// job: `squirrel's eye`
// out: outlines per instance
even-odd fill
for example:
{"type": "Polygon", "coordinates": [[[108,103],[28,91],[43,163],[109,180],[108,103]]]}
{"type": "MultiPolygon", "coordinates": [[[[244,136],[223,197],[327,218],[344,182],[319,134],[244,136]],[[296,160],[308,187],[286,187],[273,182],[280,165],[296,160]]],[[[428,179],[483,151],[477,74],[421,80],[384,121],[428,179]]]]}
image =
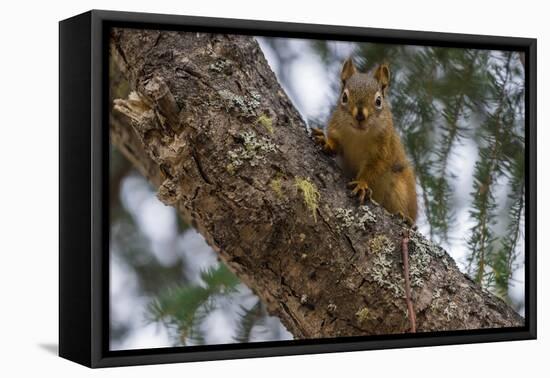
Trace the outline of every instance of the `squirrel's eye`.
{"type": "Polygon", "coordinates": [[[347,91],[344,91],[344,93],[342,95],[341,101],[344,105],[348,103],[348,96],[347,91]]]}
{"type": "Polygon", "coordinates": [[[380,95],[377,95],[375,99],[375,105],[377,109],[381,109],[382,105],[382,99],[380,95]]]}

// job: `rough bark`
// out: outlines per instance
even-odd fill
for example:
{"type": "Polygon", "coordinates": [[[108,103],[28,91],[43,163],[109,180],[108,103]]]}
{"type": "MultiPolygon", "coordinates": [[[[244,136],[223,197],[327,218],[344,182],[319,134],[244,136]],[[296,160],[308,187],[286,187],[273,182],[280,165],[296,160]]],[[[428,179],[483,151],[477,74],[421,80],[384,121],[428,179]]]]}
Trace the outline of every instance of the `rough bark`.
{"type": "MultiPolygon", "coordinates": [[[[184,219],[196,227],[223,260],[266,304],[270,313],[277,315],[296,338],[303,338],[402,333],[409,331],[400,245],[401,235],[406,226],[372,202],[361,208],[345,187],[346,179],[332,159],[324,155],[309,138],[304,123],[275,78],[256,41],[252,37],[146,30],[114,29],[111,38],[111,55],[135,91],[129,98],[115,101],[111,119],[111,140],[158,189],[158,197],[167,205],[174,206],[184,219]]],[[[523,326],[523,319],[501,300],[485,291],[461,272],[448,254],[416,232],[412,232],[409,245],[412,291],[418,332],[523,326]]]]}

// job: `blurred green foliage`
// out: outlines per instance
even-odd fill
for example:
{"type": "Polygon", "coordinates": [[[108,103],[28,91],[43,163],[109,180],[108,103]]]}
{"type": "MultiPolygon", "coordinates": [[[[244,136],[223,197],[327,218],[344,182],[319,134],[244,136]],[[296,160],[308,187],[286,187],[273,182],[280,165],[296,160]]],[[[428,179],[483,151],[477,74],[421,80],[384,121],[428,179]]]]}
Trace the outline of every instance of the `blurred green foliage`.
{"type": "Polygon", "coordinates": [[[161,293],[150,303],[149,312],[153,321],[161,321],[169,327],[176,329],[182,345],[186,345],[189,341],[195,344],[204,344],[205,337],[200,327],[205,317],[215,309],[217,304],[216,296],[226,296],[236,291],[236,287],[239,281],[235,275],[227,269],[225,265],[220,264],[217,268],[212,268],[201,273],[202,285],[177,285],[169,288],[161,293]]]}

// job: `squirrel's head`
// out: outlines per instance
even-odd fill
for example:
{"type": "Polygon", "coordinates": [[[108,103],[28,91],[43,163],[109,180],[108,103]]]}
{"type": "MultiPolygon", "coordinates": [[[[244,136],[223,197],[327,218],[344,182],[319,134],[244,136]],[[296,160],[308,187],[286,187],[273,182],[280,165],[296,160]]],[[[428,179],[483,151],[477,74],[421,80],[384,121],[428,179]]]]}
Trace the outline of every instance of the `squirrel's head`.
{"type": "Polygon", "coordinates": [[[354,65],[352,59],[348,58],[344,63],[342,68],[341,77],[342,86],[338,105],[342,111],[347,112],[350,116],[352,126],[360,130],[364,130],[385,124],[385,120],[390,116],[389,105],[386,99],[386,95],[390,77],[390,72],[389,67],[385,64],[380,65],[370,72],[366,73],[359,72],[354,65]]]}

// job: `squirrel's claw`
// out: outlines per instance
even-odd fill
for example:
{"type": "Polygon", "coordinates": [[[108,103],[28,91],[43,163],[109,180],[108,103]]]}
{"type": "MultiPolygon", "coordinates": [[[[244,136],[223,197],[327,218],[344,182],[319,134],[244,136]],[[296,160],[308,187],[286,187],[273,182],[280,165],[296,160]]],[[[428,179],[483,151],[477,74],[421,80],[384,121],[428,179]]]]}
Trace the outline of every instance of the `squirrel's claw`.
{"type": "Polygon", "coordinates": [[[359,197],[361,205],[363,205],[365,201],[365,198],[371,199],[372,191],[368,186],[367,182],[362,180],[358,180],[356,181],[352,181],[348,183],[348,187],[354,187],[352,191],[353,196],[354,195],[359,195],[359,197]]]}
{"type": "Polygon", "coordinates": [[[319,136],[319,135],[324,136],[324,131],[322,129],[318,128],[313,128],[311,129],[312,135],[319,136]]]}
{"type": "Polygon", "coordinates": [[[312,136],[315,142],[320,145],[324,147],[324,146],[326,142],[326,138],[324,132],[324,131],[319,128],[312,128],[311,130],[312,136]]]}
{"type": "Polygon", "coordinates": [[[413,220],[410,216],[405,215],[402,211],[397,212],[399,213],[394,214],[409,227],[413,230],[414,230],[418,229],[413,220]]]}
{"type": "Polygon", "coordinates": [[[326,143],[326,139],[324,135],[315,135],[314,138],[315,142],[320,145],[324,147],[326,143]]]}
{"type": "Polygon", "coordinates": [[[328,154],[334,154],[335,152],[334,144],[326,137],[324,131],[321,129],[317,128],[313,128],[311,129],[313,140],[314,138],[315,143],[321,146],[324,152],[328,154]]]}

